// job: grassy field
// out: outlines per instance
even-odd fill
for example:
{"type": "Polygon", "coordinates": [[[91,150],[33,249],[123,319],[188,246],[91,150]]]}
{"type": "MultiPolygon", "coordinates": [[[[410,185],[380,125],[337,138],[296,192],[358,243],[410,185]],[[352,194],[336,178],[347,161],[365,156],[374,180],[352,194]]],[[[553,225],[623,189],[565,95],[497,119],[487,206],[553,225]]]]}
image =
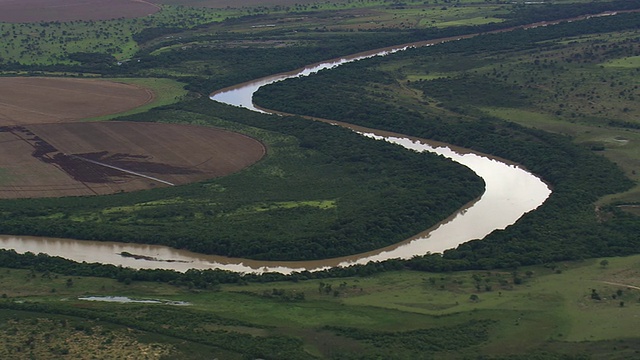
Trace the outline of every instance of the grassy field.
{"type": "MultiPolygon", "coordinates": [[[[224,285],[214,290],[198,291],[162,284],[139,282],[126,283],[102,278],[72,277],[14,269],[0,269],[1,307],[6,308],[7,303],[45,304],[49,313],[29,311],[18,317],[21,326],[16,326],[16,315],[0,309],[0,337],[7,343],[21,343],[35,329],[46,328],[51,339],[73,336],[73,332],[84,332],[85,336],[76,336],[75,346],[92,348],[96,342],[101,344],[101,354],[130,350],[133,345],[139,350],[148,349],[149,358],[160,358],[162,354],[190,358],[175,346],[178,339],[161,329],[179,326],[179,320],[162,318],[159,314],[181,312],[187,317],[197,314],[216,317],[219,324],[210,326],[208,331],[224,329],[225,334],[236,333],[258,338],[283,336],[301,341],[303,351],[310,357],[338,358],[338,354],[352,354],[357,348],[365,357],[386,352],[368,340],[343,334],[337,329],[351,329],[355,335],[362,331],[379,339],[387,337],[397,348],[398,354],[411,354],[413,345],[393,343],[391,334],[399,332],[411,337],[416,333],[447,329],[457,326],[479,326],[477,322],[489,322],[486,339],[473,347],[463,344],[428,353],[435,358],[460,358],[474,354],[492,357],[541,352],[580,354],[590,351],[593,358],[623,358],[640,351],[637,315],[640,310],[640,255],[622,258],[609,258],[522,268],[516,270],[463,272],[442,274],[401,271],[385,273],[369,277],[343,278],[260,284],[224,285]],[[50,325],[67,318],[70,323],[108,311],[143,311],[150,323],[143,326],[115,317],[91,320],[85,328],[70,327],[55,328],[50,325]],[[189,306],[183,306],[126,304],[78,300],[83,296],[123,296],[140,300],[168,300],[188,302],[189,306]],[[124,332],[123,324],[133,328],[136,340],[119,350],[124,332]],[[79,313],[68,309],[83,309],[79,313]],[[159,330],[149,332],[149,326],[159,330]],[[148,333],[144,342],[142,332],[148,333]]],[[[183,338],[211,351],[197,336],[201,325],[194,325],[193,333],[185,332],[183,338]]],[[[218,349],[221,359],[236,357],[218,349]]],[[[43,351],[40,341],[35,341],[34,350],[43,351]]],[[[51,344],[49,351],[60,348],[51,344]]]]}
{"type": "Polygon", "coordinates": [[[604,63],[603,66],[613,68],[622,68],[633,69],[640,68],[640,56],[631,56],[626,58],[615,59],[604,63]]]}

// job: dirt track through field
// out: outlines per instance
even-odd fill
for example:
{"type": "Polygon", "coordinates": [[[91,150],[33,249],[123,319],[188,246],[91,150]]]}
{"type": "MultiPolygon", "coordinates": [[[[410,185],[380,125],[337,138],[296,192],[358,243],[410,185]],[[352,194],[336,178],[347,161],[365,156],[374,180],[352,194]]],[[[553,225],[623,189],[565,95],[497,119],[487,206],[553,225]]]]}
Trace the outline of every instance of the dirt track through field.
{"type": "Polygon", "coordinates": [[[174,186],[176,185],[167,181],[146,175],[118,167],[106,164],[92,160],[73,155],[69,155],[72,159],[77,159],[108,168],[113,169],[129,174],[141,177],[162,183],[170,186],[174,186]]]}

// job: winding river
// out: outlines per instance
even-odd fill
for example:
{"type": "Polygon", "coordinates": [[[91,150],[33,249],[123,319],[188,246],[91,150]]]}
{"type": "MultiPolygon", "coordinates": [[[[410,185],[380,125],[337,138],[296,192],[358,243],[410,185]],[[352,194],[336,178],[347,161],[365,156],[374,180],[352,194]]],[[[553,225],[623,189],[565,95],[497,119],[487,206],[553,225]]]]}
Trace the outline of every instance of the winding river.
{"type": "MultiPolygon", "coordinates": [[[[313,261],[285,262],[260,261],[199,254],[163,246],[22,236],[0,235],[0,247],[20,252],[46,253],[80,262],[98,262],[134,268],[160,268],[184,271],[191,269],[222,269],[240,272],[271,272],[290,273],[294,271],[311,271],[396,258],[407,259],[417,255],[440,252],[474,239],[481,239],[493,231],[505,228],[514,223],[524,214],[538,208],[552,192],[543,181],[516,164],[472,151],[424,139],[336,122],[331,122],[337,125],[347,127],[365,136],[398,144],[410,150],[431,152],[442,155],[468,167],[485,180],[486,188],[484,194],[436,226],[400,243],[374,251],[345,257],[313,261]],[[135,256],[121,256],[124,252],[135,256]]],[[[313,65],[288,73],[279,74],[221,90],[211,95],[212,100],[263,112],[269,111],[256,108],[252,102],[252,94],[262,86],[289,78],[308,75],[323,69],[329,69],[350,62],[376,56],[382,56],[413,47],[434,45],[441,42],[460,39],[460,37],[408,44],[372,51],[313,65]]]]}

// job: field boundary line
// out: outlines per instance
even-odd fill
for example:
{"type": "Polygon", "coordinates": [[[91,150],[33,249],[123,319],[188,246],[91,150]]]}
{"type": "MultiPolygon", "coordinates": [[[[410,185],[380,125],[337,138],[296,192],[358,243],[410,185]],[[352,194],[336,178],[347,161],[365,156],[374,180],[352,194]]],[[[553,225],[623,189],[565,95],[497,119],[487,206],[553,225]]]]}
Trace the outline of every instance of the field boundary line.
{"type": "Polygon", "coordinates": [[[95,164],[101,166],[113,169],[120,171],[137,176],[145,178],[152,180],[172,186],[176,186],[173,183],[160,179],[150,176],[129,170],[99,162],[74,155],[68,155],[68,156],[84,161],[95,164]]]}

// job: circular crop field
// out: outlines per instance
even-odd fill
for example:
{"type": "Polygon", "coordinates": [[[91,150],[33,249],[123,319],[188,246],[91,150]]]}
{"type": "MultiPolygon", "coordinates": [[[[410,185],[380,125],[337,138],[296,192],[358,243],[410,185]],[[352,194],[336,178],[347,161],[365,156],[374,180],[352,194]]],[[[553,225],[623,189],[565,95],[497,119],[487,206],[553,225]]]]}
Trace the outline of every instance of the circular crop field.
{"type": "Polygon", "coordinates": [[[0,125],[14,125],[59,122],[71,122],[93,117],[118,113],[138,107],[154,100],[154,93],[149,89],[127,84],[94,79],[47,78],[40,77],[0,77],[0,125]]]}
{"type": "Polygon", "coordinates": [[[12,79],[14,93],[34,96],[31,100],[18,96],[5,96],[0,91],[0,192],[0,198],[18,198],[99,195],[177,185],[200,181],[234,173],[260,160],[265,155],[265,148],[261,142],[241,134],[214,128],[173,124],[122,122],[78,122],[83,118],[126,110],[149,101],[149,90],[103,81],[77,79],[69,82],[64,79],[27,78],[22,81],[12,79]],[[117,94],[116,88],[131,91],[130,95],[117,94]]]}
{"type": "Polygon", "coordinates": [[[149,1],[141,0],[0,0],[0,21],[15,23],[82,20],[106,20],[120,18],[134,18],[152,14],[160,10],[159,6],[149,1]]]}

